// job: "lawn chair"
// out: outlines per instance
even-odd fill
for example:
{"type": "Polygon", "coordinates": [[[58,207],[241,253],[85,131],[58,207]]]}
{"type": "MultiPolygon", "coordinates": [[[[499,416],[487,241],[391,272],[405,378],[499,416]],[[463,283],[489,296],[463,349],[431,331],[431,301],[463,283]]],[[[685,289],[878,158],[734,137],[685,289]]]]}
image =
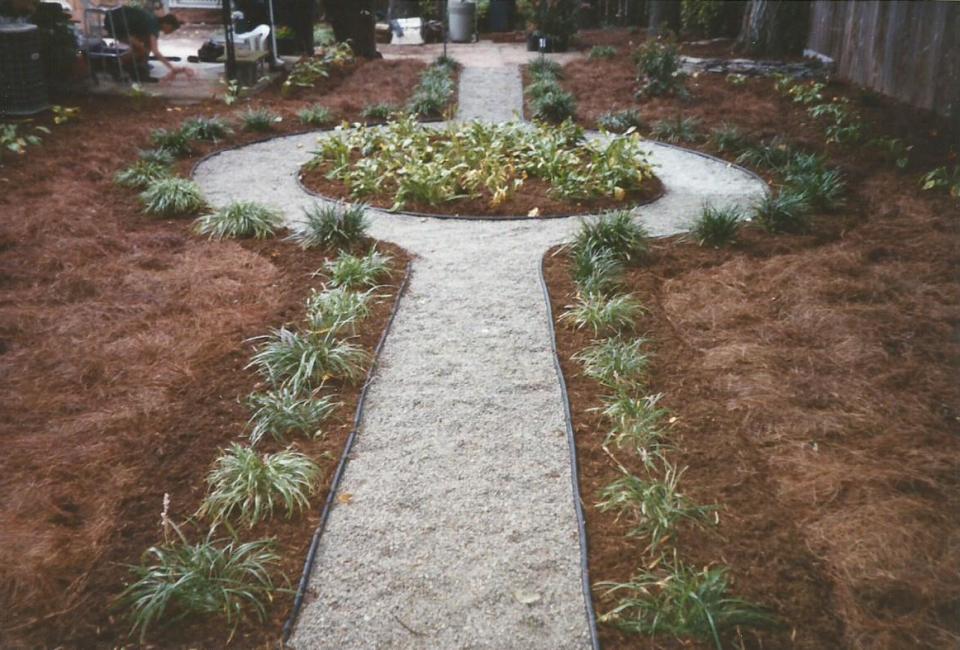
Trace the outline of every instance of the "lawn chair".
{"type": "MultiPolygon", "coordinates": [[[[119,81],[128,81],[129,77],[123,68],[123,59],[130,51],[130,46],[120,42],[116,32],[116,21],[108,19],[112,11],[119,9],[120,5],[108,6],[104,5],[96,6],[89,4],[84,9],[84,20],[83,41],[81,49],[87,59],[92,79],[95,84],[99,84],[95,63],[102,62],[108,71],[111,65],[115,67],[114,78],[119,81]]],[[[120,11],[112,17],[120,16],[125,31],[128,31],[125,14],[120,11]]],[[[140,83],[139,71],[133,66],[135,82],[140,83]]]]}

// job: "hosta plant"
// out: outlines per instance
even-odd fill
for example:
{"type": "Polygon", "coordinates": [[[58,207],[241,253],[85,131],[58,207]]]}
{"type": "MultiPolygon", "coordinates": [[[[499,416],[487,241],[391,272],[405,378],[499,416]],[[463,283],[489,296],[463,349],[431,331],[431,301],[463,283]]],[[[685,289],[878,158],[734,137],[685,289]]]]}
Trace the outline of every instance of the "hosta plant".
{"type": "Polygon", "coordinates": [[[233,443],[217,460],[207,479],[209,491],[199,510],[199,516],[208,516],[215,521],[236,521],[251,527],[262,520],[272,518],[275,508],[284,510],[287,518],[309,506],[309,496],[315,492],[320,475],[320,467],[303,454],[292,450],[261,454],[252,448],[233,443]]]}
{"type": "Polygon", "coordinates": [[[365,255],[355,255],[342,252],[336,258],[325,262],[323,268],[323,273],[329,277],[330,283],[333,287],[342,287],[354,289],[365,289],[378,286],[382,280],[388,277],[391,273],[390,267],[391,257],[376,250],[372,250],[365,255]]]}
{"type": "Polygon", "coordinates": [[[268,335],[252,339],[260,344],[247,367],[254,367],[275,386],[288,388],[297,395],[322,386],[329,378],[353,383],[363,378],[368,356],[361,347],[339,338],[330,332],[299,332],[282,327],[268,335]]]}
{"type": "Polygon", "coordinates": [[[569,323],[578,329],[589,329],[596,335],[612,335],[633,329],[636,319],[643,311],[642,306],[631,295],[622,295],[608,296],[598,293],[579,294],[576,303],[572,305],[568,305],[560,316],[559,321],[569,323]]]}
{"type": "Polygon", "coordinates": [[[142,644],[151,629],[159,624],[169,626],[188,616],[221,616],[233,631],[245,618],[252,617],[262,622],[267,619],[267,606],[272,600],[276,589],[271,574],[281,558],[274,552],[272,539],[241,543],[235,539],[215,539],[212,530],[206,539],[193,544],[175,526],[178,539],[147,549],[139,565],[130,567],[136,579],[121,595],[120,600],[129,610],[133,633],[138,632],[142,644]]]}
{"type": "Polygon", "coordinates": [[[273,236],[277,230],[283,227],[283,215],[278,211],[250,201],[236,201],[212,213],[200,217],[196,220],[195,229],[198,234],[206,235],[213,239],[236,238],[245,238],[249,237],[263,239],[273,236]]]}
{"type": "Polygon", "coordinates": [[[645,383],[650,356],[642,347],[648,342],[642,338],[628,340],[618,337],[614,337],[597,341],[572,357],[582,365],[584,375],[607,387],[618,391],[639,388],[645,383]]]}
{"type": "Polygon", "coordinates": [[[147,214],[160,217],[172,217],[185,216],[196,213],[206,206],[198,185],[192,181],[175,177],[159,179],[151,183],[140,195],[140,199],[147,214]]]}
{"type": "Polygon", "coordinates": [[[366,236],[368,222],[365,216],[366,208],[362,205],[346,206],[315,203],[310,207],[304,209],[304,220],[299,228],[294,230],[290,238],[303,248],[324,247],[350,248],[363,240],[366,236]]]}
{"type": "Polygon", "coordinates": [[[249,421],[251,445],[256,445],[267,435],[280,442],[285,442],[291,432],[314,438],[320,437],[322,433],[319,427],[341,404],[328,395],[322,395],[315,391],[303,396],[288,387],[281,387],[261,393],[253,393],[247,399],[247,404],[253,412],[249,421]]]}

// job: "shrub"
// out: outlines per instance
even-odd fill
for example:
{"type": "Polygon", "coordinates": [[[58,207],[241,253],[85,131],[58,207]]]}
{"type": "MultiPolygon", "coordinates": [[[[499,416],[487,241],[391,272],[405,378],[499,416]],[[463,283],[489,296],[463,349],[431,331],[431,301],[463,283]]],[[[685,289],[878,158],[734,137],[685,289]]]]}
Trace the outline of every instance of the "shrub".
{"type": "Polygon", "coordinates": [[[655,571],[643,570],[625,583],[602,582],[597,586],[607,588],[605,596],[619,595],[618,603],[612,610],[600,616],[600,621],[614,625],[625,632],[643,635],[667,634],[680,638],[690,637],[714,643],[718,649],[723,647],[721,640],[729,631],[745,628],[760,628],[776,626],[777,622],[769,611],[728,594],[727,569],[723,567],[705,568],[698,570],[674,561],[655,571]]]}
{"type": "Polygon", "coordinates": [[[198,234],[207,235],[212,239],[237,238],[252,237],[258,239],[263,239],[273,236],[277,230],[283,227],[283,216],[280,212],[250,201],[236,201],[213,213],[201,216],[196,220],[195,229],[198,234]]]}
{"type": "Polygon", "coordinates": [[[648,252],[648,235],[644,228],[635,222],[629,211],[617,211],[594,219],[582,221],[580,229],[572,245],[574,256],[586,251],[597,253],[608,253],[616,260],[623,263],[638,263],[648,252]]]}
{"type": "Polygon", "coordinates": [[[233,443],[217,460],[207,479],[209,491],[198,512],[202,516],[210,516],[215,521],[234,519],[252,528],[257,522],[273,517],[274,507],[282,503],[288,519],[296,512],[309,506],[309,495],[315,492],[320,473],[319,466],[303,454],[290,450],[269,454],[259,454],[252,448],[233,443]]]}
{"type": "Polygon", "coordinates": [[[535,80],[544,77],[549,77],[559,79],[563,77],[563,73],[562,66],[555,61],[545,58],[538,58],[529,64],[527,69],[530,74],[535,80]]]}
{"type": "Polygon", "coordinates": [[[313,438],[319,438],[322,434],[318,427],[343,403],[335,402],[331,396],[320,396],[315,393],[302,397],[287,386],[261,393],[252,393],[247,400],[247,405],[254,411],[249,421],[251,426],[250,441],[252,445],[257,445],[267,434],[279,442],[285,442],[287,434],[294,432],[313,438]]]}
{"type": "Polygon", "coordinates": [[[333,123],[334,119],[330,110],[322,105],[316,104],[299,111],[297,115],[302,124],[319,127],[327,126],[333,123]]]}
{"type": "Polygon", "coordinates": [[[368,358],[363,349],[353,344],[339,339],[332,333],[305,332],[299,333],[282,327],[270,334],[256,339],[262,341],[247,367],[254,367],[275,386],[288,387],[295,395],[319,387],[329,378],[352,382],[362,379],[368,358]]]}
{"type": "Polygon", "coordinates": [[[818,169],[787,174],[785,180],[785,186],[793,193],[803,196],[813,209],[825,211],[833,210],[843,204],[843,196],[845,189],[845,184],[839,171],[832,169],[818,169]]]}
{"type": "Polygon", "coordinates": [[[366,207],[362,205],[344,207],[337,205],[314,203],[311,207],[304,209],[305,218],[302,229],[294,230],[290,237],[304,249],[316,247],[351,247],[362,241],[367,235],[368,222],[365,216],[366,207]]]}
{"type": "Polygon", "coordinates": [[[178,529],[179,541],[148,548],[140,566],[130,567],[137,578],[121,595],[120,601],[128,606],[133,624],[132,632],[139,630],[141,644],[152,626],[160,622],[172,623],[190,615],[222,615],[233,631],[250,611],[262,622],[267,618],[266,606],[272,599],[275,588],[269,572],[281,559],[274,553],[272,539],[239,544],[236,539],[212,539],[212,533],[203,541],[191,545],[178,529]]]}
{"type": "Polygon", "coordinates": [[[190,136],[184,129],[180,129],[171,131],[163,128],[154,130],[151,134],[151,141],[155,148],[165,151],[176,157],[182,157],[191,154],[190,136]]]}
{"type": "Polygon", "coordinates": [[[298,88],[313,88],[320,79],[329,77],[331,63],[323,58],[311,57],[305,57],[295,63],[281,89],[281,93],[286,96],[298,88]]]}
{"type": "Polygon", "coordinates": [[[649,356],[640,349],[647,341],[640,337],[629,342],[617,337],[595,342],[572,357],[581,363],[586,376],[609,388],[620,390],[641,387],[644,383],[649,356]]]}
{"type": "Polygon", "coordinates": [[[921,180],[921,190],[926,191],[936,189],[943,189],[947,191],[952,198],[960,199],[960,165],[955,165],[952,170],[946,166],[935,168],[923,176],[921,180]]]}
{"type": "Polygon", "coordinates": [[[310,329],[319,332],[337,331],[348,326],[354,331],[356,323],[366,319],[370,314],[370,306],[374,296],[374,288],[362,292],[349,289],[345,287],[332,287],[320,291],[312,290],[306,302],[306,319],[310,329]]]}
{"type": "Polygon", "coordinates": [[[604,59],[611,59],[615,57],[617,53],[617,49],[613,46],[595,45],[590,50],[588,54],[588,58],[593,60],[604,59]]]}
{"type": "Polygon", "coordinates": [[[387,122],[393,115],[397,113],[399,109],[395,105],[384,103],[378,103],[365,106],[361,114],[363,119],[369,122],[387,122]]]}
{"type": "Polygon", "coordinates": [[[628,109],[623,111],[607,113],[599,117],[597,121],[597,126],[601,129],[615,133],[624,133],[631,129],[641,129],[645,127],[645,124],[637,110],[633,109],[628,109]]]}
{"type": "Polygon", "coordinates": [[[239,114],[244,130],[254,132],[268,132],[273,130],[275,124],[281,121],[282,118],[266,109],[249,109],[239,114]]]}
{"type": "Polygon", "coordinates": [[[619,286],[621,276],[623,272],[623,264],[610,251],[604,250],[596,251],[585,248],[574,251],[572,255],[572,275],[580,294],[605,294],[619,286]]]}
{"type": "Polygon", "coordinates": [[[729,206],[718,208],[706,203],[702,208],[701,213],[692,226],[691,232],[701,246],[705,245],[717,247],[732,243],[736,240],[739,226],[743,218],[741,213],[735,206],[729,206]]]}
{"type": "Polygon", "coordinates": [[[776,194],[768,194],[754,207],[753,220],[768,231],[776,233],[783,232],[801,232],[807,230],[809,223],[808,215],[810,207],[807,197],[785,188],[776,194]]]}
{"type": "Polygon", "coordinates": [[[629,473],[600,490],[601,501],[597,505],[601,511],[615,511],[630,518],[634,524],[628,535],[639,537],[648,541],[647,552],[655,552],[664,540],[674,536],[677,524],[684,520],[699,522],[705,521],[708,514],[716,508],[709,506],[698,506],[678,492],[678,485],[683,472],[664,462],[664,478],[651,477],[643,479],[629,473]]]}
{"type": "Polygon", "coordinates": [[[685,95],[684,80],[686,75],[680,70],[680,57],[677,49],[673,44],[651,40],[643,44],[638,50],[635,57],[637,63],[641,88],[637,93],[638,97],[660,96],[670,94],[685,95]]]}
{"type": "Polygon", "coordinates": [[[710,139],[718,151],[739,154],[749,146],[748,140],[737,127],[724,123],[712,130],[710,139]]]}
{"type": "Polygon", "coordinates": [[[653,124],[651,131],[651,135],[656,139],[672,143],[690,143],[695,142],[701,138],[698,128],[701,122],[696,118],[692,117],[683,118],[677,115],[677,118],[659,121],[653,124]]]}
{"type": "Polygon", "coordinates": [[[192,181],[175,177],[168,177],[154,181],[139,195],[146,213],[154,216],[169,217],[186,216],[197,212],[206,206],[198,185],[192,181]]]}
{"type": "Polygon", "coordinates": [[[534,98],[531,102],[531,107],[534,119],[557,123],[574,118],[576,111],[576,103],[572,93],[560,89],[551,91],[534,98]]]}
{"type": "Polygon", "coordinates": [[[233,132],[227,122],[218,117],[197,117],[185,121],[181,126],[181,130],[186,134],[188,138],[196,140],[217,141],[231,135],[233,132]]]}
{"type": "Polygon", "coordinates": [[[629,295],[620,295],[607,297],[599,293],[578,294],[576,304],[567,306],[559,318],[560,322],[570,322],[578,329],[592,329],[595,335],[608,335],[617,334],[625,330],[633,329],[636,317],[642,313],[642,305],[629,295]]]}
{"type": "Polygon", "coordinates": [[[826,86],[822,83],[811,81],[807,83],[801,83],[785,86],[783,91],[792,98],[795,103],[799,103],[804,105],[817,104],[823,102],[823,96],[822,92],[826,86]]]}
{"type": "Polygon", "coordinates": [[[736,159],[739,164],[743,164],[758,169],[763,169],[775,171],[784,169],[796,155],[794,149],[781,137],[777,137],[754,146],[747,146],[736,159]]]}
{"type": "Polygon", "coordinates": [[[391,257],[372,249],[367,255],[359,256],[341,252],[336,259],[325,261],[323,271],[329,276],[331,284],[335,287],[358,288],[368,288],[377,286],[382,278],[391,275],[390,267],[391,257]]]}
{"type": "Polygon", "coordinates": [[[120,186],[133,189],[144,189],[152,183],[159,180],[169,177],[171,174],[169,167],[158,163],[144,160],[140,160],[132,165],[118,172],[114,177],[115,182],[120,186]]]}

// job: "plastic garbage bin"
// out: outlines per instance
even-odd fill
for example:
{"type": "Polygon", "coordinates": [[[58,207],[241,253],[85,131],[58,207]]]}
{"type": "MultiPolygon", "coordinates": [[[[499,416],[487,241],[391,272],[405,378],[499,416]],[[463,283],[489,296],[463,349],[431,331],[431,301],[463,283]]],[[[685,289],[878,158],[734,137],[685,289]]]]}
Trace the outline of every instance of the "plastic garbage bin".
{"type": "Polygon", "coordinates": [[[454,42],[465,43],[473,41],[476,12],[476,4],[473,2],[450,2],[448,6],[448,19],[450,40],[454,42]]]}
{"type": "Polygon", "coordinates": [[[489,12],[489,31],[494,32],[504,32],[511,31],[513,24],[513,18],[515,7],[515,0],[491,0],[489,12]]]}

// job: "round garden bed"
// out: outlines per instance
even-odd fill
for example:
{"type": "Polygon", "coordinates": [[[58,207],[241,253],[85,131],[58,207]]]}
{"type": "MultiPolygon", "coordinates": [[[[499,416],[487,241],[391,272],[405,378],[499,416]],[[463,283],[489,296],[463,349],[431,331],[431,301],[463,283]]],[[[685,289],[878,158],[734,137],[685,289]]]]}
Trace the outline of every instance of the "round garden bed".
{"type": "Polygon", "coordinates": [[[314,158],[301,169],[301,181],[306,190],[329,199],[363,203],[386,210],[440,216],[489,218],[554,217],[596,213],[632,207],[660,198],[664,188],[650,166],[638,135],[631,133],[614,137],[588,139],[582,129],[573,125],[542,125],[466,123],[433,128],[405,119],[379,127],[360,127],[336,130],[321,140],[314,158]]]}

